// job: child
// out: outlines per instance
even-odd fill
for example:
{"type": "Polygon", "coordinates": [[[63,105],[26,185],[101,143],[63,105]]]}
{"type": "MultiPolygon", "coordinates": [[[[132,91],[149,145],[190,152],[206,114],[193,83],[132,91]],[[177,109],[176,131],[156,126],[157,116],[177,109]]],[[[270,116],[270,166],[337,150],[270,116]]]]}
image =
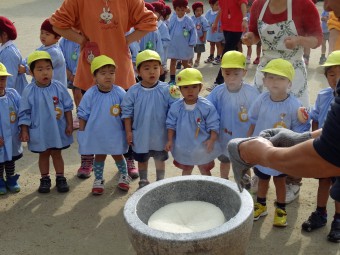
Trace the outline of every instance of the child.
{"type": "Polygon", "coordinates": [[[212,26],[215,20],[219,10],[219,5],[218,0],[209,0],[209,5],[210,3],[211,9],[206,13],[205,17],[208,21],[210,28],[208,29],[207,36],[207,40],[210,44],[210,54],[207,60],[203,61],[206,63],[212,63],[217,65],[220,64],[223,50],[223,46],[222,43],[224,40],[223,31],[222,33],[220,27],[221,25],[219,21],[218,26],[216,33],[212,31],[212,26]],[[215,50],[215,45],[217,49],[217,54],[216,58],[214,58],[215,50]]]}
{"type": "MultiPolygon", "coordinates": [[[[76,43],[65,38],[61,38],[61,39],[59,44],[62,52],[65,59],[66,65],[67,83],[67,87],[72,90],[74,101],[76,108],[76,112],[77,110],[82,97],[81,89],[80,89],[74,86],[73,83],[77,68],[78,60],[80,52],[80,45],[76,43]]],[[[76,115],[73,119],[73,128],[78,130],[79,126],[79,121],[76,115]]]]}
{"type": "Polygon", "coordinates": [[[28,85],[25,75],[25,69],[22,63],[22,57],[20,52],[13,42],[17,37],[17,32],[15,27],[13,23],[8,19],[6,17],[0,16],[0,60],[7,68],[9,73],[13,74],[7,78],[7,87],[16,89],[16,90],[21,96],[23,89],[28,85]],[[23,69],[22,73],[18,73],[18,68],[23,69]]]}
{"type": "Polygon", "coordinates": [[[15,161],[21,158],[23,150],[19,137],[19,133],[17,113],[18,113],[20,96],[16,90],[12,88],[6,88],[7,78],[12,75],[7,72],[6,67],[0,62],[0,134],[0,195],[3,195],[7,193],[7,189],[12,192],[20,192],[20,186],[17,182],[20,175],[15,173],[15,161]],[[3,175],[5,169],[6,175],[6,182],[3,175]]]}
{"type": "Polygon", "coordinates": [[[40,40],[43,45],[38,48],[37,51],[47,51],[51,57],[52,61],[53,69],[53,79],[61,82],[67,89],[66,62],[58,42],[60,38],[60,35],[54,31],[50,22],[48,18],[41,24],[40,40]]]}
{"type": "Polygon", "coordinates": [[[139,174],[140,178],[139,185],[139,189],[149,184],[148,177],[148,161],[150,157],[154,157],[156,169],[157,180],[163,179],[165,172],[165,162],[168,158],[168,153],[164,150],[167,138],[165,122],[167,113],[170,106],[179,96],[176,86],[169,87],[167,83],[160,82],[159,80],[161,65],[161,58],[157,52],[149,50],[145,50],[137,55],[136,62],[137,70],[139,75],[142,79],[142,81],[132,86],[128,91],[123,100],[122,107],[122,117],[125,123],[126,136],[128,144],[132,146],[134,158],[138,162],[139,174]]]}
{"type": "Polygon", "coordinates": [[[125,139],[125,133],[123,123],[121,119],[121,110],[120,106],[126,92],[120,87],[113,84],[115,79],[115,72],[116,66],[113,60],[105,55],[95,57],[91,63],[91,71],[97,84],[87,90],[78,108],[78,116],[80,123],[80,127],[78,132],[79,154],[84,155],[95,154],[93,169],[95,178],[92,190],[92,194],[99,195],[104,192],[104,184],[103,173],[105,160],[107,155],[111,155],[115,161],[120,173],[120,178],[118,184],[118,188],[125,191],[129,191],[129,184],[131,180],[127,172],[127,165],[123,154],[128,151],[128,146],[125,139]]]}
{"type": "Polygon", "coordinates": [[[72,130],[73,132],[72,121],[72,113],[73,105],[72,100],[65,86],[56,80],[52,80],[53,70],[52,59],[47,51],[35,51],[28,56],[27,61],[32,76],[35,80],[25,88],[20,103],[19,114],[19,125],[21,129],[20,137],[22,142],[28,142],[28,149],[35,153],[39,153],[39,168],[41,175],[40,184],[38,192],[42,193],[46,193],[50,192],[51,182],[49,174],[49,161],[51,156],[56,174],[56,186],[58,192],[68,192],[69,188],[64,173],[64,163],[61,151],[69,147],[73,143],[72,130]]]}
{"type": "Polygon", "coordinates": [[[320,65],[324,64],[324,63],[326,60],[325,53],[326,55],[326,42],[329,41],[329,37],[330,33],[328,29],[327,22],[329,18],[329,12],[324,10],[323,11],[321,15],[321,24],[323,35],[323,39],[321,49],[321,56],[319,62],[320,65]]]}
{"type": "Polygon", "coordinates": [[[248,118],[248,110],[257,97],[259,93],[254,87],[244,83],[243,80],[246,74],[246,58],[241,52],[235,51],[228,51],[223,56],[221,65],[222,73],[224,80],[224,86],[219,86],[210,93],[207,98],[216,108],[220,118],[219,141],[223,149],[221,154],[218,158],[220,161],[220,174],[221,178],[228,179],[230,168],[230,162],[227,149],[227,145],[231,139],[246,137],[250,126],[250,122],[248,118]]]}
{"type": "MultiPolygon", "coordinates": [[[[330,54],[324,65],[324,73],[328,81],[330,87],[320,91],[317,97],[315,105],[310,113],[312,121],[312,131],[316,130],[322,127],[334,98],[337,80],[336,79],[340,74],[340,51],[335,51],[330,54]]],[[[326,208],[330,191],[332,184],[333,178],[319,178],[319,185],[317,195],[317,208],[311,215],[302,225],[302,229],[308,232],[310,232],[318,228],[325,226],[327,222],[327,212],[326,208]]],[[[335,212],[330,233],[327,237],[330,242],[340,242],[340,202],[335,201],[335,212]]]]}
{"type": "Polygon", "coordinates": [[[174,158],[174,165],[182,170],[182,175],[191,175],[194,166],[197,165],[202,175],[211,175],[210,171],[214,166],[214,159],[220,155],[221,151],[219,143],[217,142],[219,129],[219,117],[214,106],[206,99],[198,96],[202,88],[202,84],[203,78],[201,72],[193,68],[188,68],[181,71],[177,76],[177,84],[180,88],[183,98],[173,104],[170,109],[167,117],[166,124],[168,131],[168,141],[165,147],[165,151],[171,151],[174,158]]]}
{"type": "Polygon", "coordinates": [[[172,10],[171,12],[171,7],[167,5],[165,5],[165,9],[163,15],[163,20],[165,24],[169,27],[169,20],[172,10]]]}
{"type": "Polygon", "coordinates": [[[202,2],[195,2],[192,6],[193,11],[194,15],[191,17],[195,25],[197,34],[197,41],[195,46],[194,47],[194,52],[197,53],[197,57],[194,64],[194,67],[198,67],[200,62],[201,52],[205,52],[205,48],[206,36],[209,26],[207,19],[203,16],[202,15],[204,11],[202,2]]]}
{"type": "Polygon", "coordinates": [[[176,62],[177,60],[181,60],[182,63],[185,68],[191,67],[189,61],[194,57],[194,53],[193,48],[197,41],[197,35],[195,25],[191,19],[186,14],[188,4],[188,0],[173,0],[173,7],[176,13],[176,16],[171,17],[169,27],[171,41],[168,50],[168,58],[171,58],[170,65],[170,85],[175,84],[176,62]]]}
{"type": "MultiPolygon", "coordinates": [[[[296,132],[308,131],[310,126],[306,119],[302,123],[298,118],[298,111],[300,110],[301,104],[293,95],[288,92],[290,88],[295,72],[291,63],[281,58],[270,61],[262,70],[264,77],[263,81],[268,90],[260,95],[256,100],[250,109],[249,113],[251,124],[248,132],[248,136],[257,136],[262,130],[270,128],[287,128],[296,132]]],[[[276,206],[273,226],[282,227],[287,226],[287,214],[285,208],[286,184],[285,186],[286,175],[276,170],[258,165],[254,167],[254,172],[259,178],[257,198],[254,208],[254,221],[267,214],[266,198],[271,176],[273,176],[274,183],[276,190],[276,206]]]]}

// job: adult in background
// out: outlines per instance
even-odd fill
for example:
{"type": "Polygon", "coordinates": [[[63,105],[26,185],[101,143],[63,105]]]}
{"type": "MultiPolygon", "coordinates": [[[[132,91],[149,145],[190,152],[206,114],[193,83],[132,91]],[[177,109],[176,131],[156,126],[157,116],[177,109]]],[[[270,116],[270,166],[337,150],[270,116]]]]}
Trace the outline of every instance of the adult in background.
{"type": "MultiPolygon", "coordinates": [[[[248,0],[220,0],[218,1],[220,9],[212,26],[212,31],[215,32],[217,31],[219,20],[221,23],[221,31],[222,29],[225,41],[222,57],[225,52],[233,50],[238,50],[238,44],[240,41],[243,32],[247,31],[248,27],[247,8],[248,0]]],[[[214,84],[206,90],[211,91],[218,85],[222,84],[224,81],[221,71],[220,68],[214,84]]]]}
{"type": "MultiPolygon", "coordinates": [[[[51,16],[50,21],[55,31],[62,36],[79,44],[81,48],[77,70],[73,84],[84,92],[94,84],[90,69],[90,64],[93,58],[99,55],[106,55],[114,60],[116,64],[116,78],[115,83],[126,90],[135,83],[134,72],[128,45],[132,42],[140,39],[149,32],[157,29],[157,18],[152,12],[145,9],[143,0],[132,0],[118,1],[108,0],[98,1],[76,0],[65,0],[59,9],[51,16]],[[127,36],[124,35],[132,26],[136,30],[127,36]],[[75,32],[74,29],[80,31],[80,33],[75,32]]],[[[93,161],[93,155],[81,155],[81,166],[78,171],[77,176],[81,178],[87,178],[91,176],[93,161]]],[[[134,178],[138,178],[138,171],[134,166],[134,160],[127,154],[127,163],[130,177],[134,178]]]]}
{"type": "MultiPolygon", "coordinates": [[[[319,14],[313,2],[309,0],[255,0],[252,6],[250,16],[249,32],[244,35],[242,39],[244,44],[249,45],[256,44],[261,41],[263,55],[257,69],[254,80],[254,84],[261,93],[263,90],[263,74],[261,71],[268,62],[273,59],[282,58],[288,60],[292,63],[295,70],[295,77],[292,83],[292,92],[301,102],[305,106],[309,106],[309,100],[307,82],[307,72],[305,63],[303,59],[304,52],[304,48],[315,48],[321,45],[323,36],[322,33],[319,14]]],[[[298,197],[302,179],[289,176],[287,178],[287,186],[286,203],[289,203],[298,197]]]]}

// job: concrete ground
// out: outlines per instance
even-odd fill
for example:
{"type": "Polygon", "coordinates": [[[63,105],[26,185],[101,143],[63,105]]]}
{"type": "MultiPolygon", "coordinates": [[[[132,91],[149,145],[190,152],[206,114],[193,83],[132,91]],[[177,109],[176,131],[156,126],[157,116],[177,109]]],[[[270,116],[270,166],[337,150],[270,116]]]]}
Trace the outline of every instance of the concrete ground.
{"type": "MultiPolygon", "coordinates": [[[[134,180],[128,193],[121,192],[116,187],[118,180],[117,170],[112,159],[107,159],[105,168],[106,190],[102,196],[96,197],[91,194],[93,178],[82,180],[78,179],[75,175],[79,165],[79,157],[76,142],[70,148],[64,152],[65,170],[71,189],[68,194],[58,194],[54,187],[49,194],[44,195],[37,193],[39,182],[38,155],[28,151],[25,143],[24,148],[24,158],[17,162],[17,171],[20,175],[21,192],[16,194],[10,194],[0,197],[0,237],[1,255],[22,254],[114,254],[131,255],[135,253],[128,239],[122,213],[124,204],[131,194],[136,191],[139,182],[134,180]]],[[[282,229],[272,227],[274,208],[275,190],[272,183],[268,196],[268,205],[269,215],[254,223],[247,254],[251,255],[260,254],[326,254],[333,255],[340,254],[340,245],[328,242],[326,237],[329,232],[334,210],[334,202],[330,199],[327,207],[329,215],[327,226],[312,233],[305,233],[301,231],[301,225],[316,207],[316,197],[317,181],[313,179],[304,179],[299,198],[287,207],[289,225],[282,229]]],[[[40,45],[39,36],[40,24],[63,2],[59,0],[50,1],[42,0],[2,0],[0,4],[0,14],[9,18],[14,21],[18,31],[18,38],[16,42],[24,57],[40,45]]],[[[310,64],[308,68],[308,77],[311,103],[313,103],[319,90],[327,86],[325,78],[316,72],[320,55],[320,48],[311,51],[310,64]]],[[[206,86],[210,86],[213,82],[218,70],[217,66],[202,64],[199,68],[204,76],[206,86]]],[[[174,167],[170,158],[166,166],[166,177],[179,176],[181,171],[174,167]]],[[[256,66],[250,63],[246,81],[251,82],[256,66]]],[[[150,164],[150,181],[155,181],[155,169],[151,159],[150,164]]],[[[214,176],[219,176],[218,165],[212,172],[214,176]]],[[[206,52],[201,59],[208,58],[206,52]]],[[[317,3],[318,7],[321,12],[321,3],[317,3]]],[[[209,9],[205,0],[206,10],[209,9]]]]}

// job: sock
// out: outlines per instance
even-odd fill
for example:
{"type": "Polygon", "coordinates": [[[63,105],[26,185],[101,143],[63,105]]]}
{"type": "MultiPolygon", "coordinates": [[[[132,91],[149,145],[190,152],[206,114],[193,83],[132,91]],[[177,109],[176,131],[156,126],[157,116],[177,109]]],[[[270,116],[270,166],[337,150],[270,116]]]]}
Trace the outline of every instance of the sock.
{"type": "Polygon", "coordinates": [[[46,174],[41,174],[41,176],[42,178],[47,177],[49,178],[49,173],[44,173],[46,174]]]}
{"type": "Polygon", "coordinates": [[[157,170],[156,168],[156,179],[157,181],[160,180],[164,179],[165,174],[165,170],[157,170]]]}
{"type": "Polygon", "coordinates": [[[81,166],[84,167],[91,167],[93,166],[94,156],[95,155],[81,155],[81,166]]]}
{"type": "Polygon", "coordinates": [[[4,169],[4,165],[2,162],[0,165],[0,179],[1,179],[5,178],[3,177],[4,169]]]}
{"type": "Polygon", "coordinates": [[[321,215],[325,217],[327,217],[327,212],[326,207],[321,207],[317,206],[316,211],[321,215]]]}
{"type": "Polygon", "coordinates": [[[96,181],[97,180],[102,180],[103,178],[103,172],[104,166],[104,162],[97,162],[95,161],[93,165],[93,169],[96,181]]]}
{"type": "Polygon", "coordinates": [[[335,213],[334,216],[334,221],[340,222],[340,213],[335,213]]]}
{"type": "Polygon", "coordinates": [[[125,159],[124,159],[120,161],[117,161],[115,162],[118,169],[121,174],[126,175],[127,175],[127,164],[125,159]]]}
{"type": "Polygon", "coordinates": [[[60,173],[56,172],[56,177],[64,177],[64,173],[60,173]]]}
{"type": "Polygon", "coordinates": [[[257,197],[257,202],[264,206],[266,206],[266,198],[263,198],[257,197]]]}
{"type": "Polygon", "coordinates": [[[15,171],[15,161],[9,161],[5,163],[5,168],[6,176],[13,176],[15,171]]]}
{"type": "Polygon", "coordinates": [[[325,57],[325,54],[321,54],[321,57],[325,57]]]}
{"type": "Polygon", "coordinates": [[[214,56],[215,55],[211,54],[210,53],[209,58],[214,58],[214,56]]]}
{"type": "Polygon", "coordinates": [[[175,77],[177,76],[173,75],[170,75],[170,81],[175,81],[175,77]]]}
{"type": "Polygon", "coordinates": [[[276,202],[276,207],[285,211],[285,209],[286,203],[282,203],[276,202]]]}
{"type": "Polygon", "coordinates": [[[139,172],[140,180],[144,179],[147,180],[148,175],[147,170],[140,170],[139,168],[139,172]]]}

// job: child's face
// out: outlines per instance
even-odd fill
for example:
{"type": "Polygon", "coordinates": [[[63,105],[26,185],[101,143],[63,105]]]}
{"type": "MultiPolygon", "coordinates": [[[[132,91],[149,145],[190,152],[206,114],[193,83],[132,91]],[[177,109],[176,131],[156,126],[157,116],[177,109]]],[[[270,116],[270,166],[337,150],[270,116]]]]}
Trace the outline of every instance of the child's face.
{"type": "Polygon", "coordinates": [[[57,37],[53,34],[45,30],[41,30],[40,35],[40,40],[43,45],[48,46],[52,45],[58,42],[59,38],[60,37],[57,37]]]}
{"type": "Polygon", "coordinates": [[[185,13],[186,15],[187,7],[176,7],[175,10],[177,17],[180,18],[184,17],[185,13]]]}
{"type": "Polygon", "coordinates": [[[214,11],[218,11],[219,10],[219,6],[218,1],[214,4],[212,4],[210,5],[212,10],[214,11]]]}
{"type": "Polygon", "coordinates": [[[330,66],[326,73],[326,77],[329,85],[333,90],[335,90],[337,83],[340,78],[340,66],[330,66]]]}
{"type": "Polygon", "coordinates": [[[200,17],[203,13],[203,8],[199,7],[197,9],[196,7],[195,13],[194,11],[195,17],[200,17]]]}
{"type": "Polygon", "coordinates": [[[291,86],[291,81],[287,78],[283,76],[278,75],[269,73],[265,73],[265,75],[263,81],[265,88],[266,86],[269,92],[270,92],[271,96],[279,97],[283,96],[284,97],[286,96],[291,86]]]}
{"type": "Polygon", "coordinates": [[[224,79],[224,81],[229,91],[237,91],[241,88],[243,79],[246,74],[246,70],[238,68],[222,68],[222,75],[224,79]]]}
{"type": "Polygon", "coordinates": [[[198,96],[201,90],[202,86],[202,84],[194,84],[196,85],[180,86],[179,85],[180,91],[181,93],[184,98],[185,103],[191,105],[196,103],[198,98],[198,96]]]}
{"type": "Polygon", "coordinates": [[[3,96],[5,94],[5,90],[6,86],[7,76],[0,76],[0,96],[3,96]]]}
{"type": "Polygon", "coordinates": [[[53,73],[53,69],[50,61],[46,60],[37,60],[34,68],[31,72],[32,75],[35,79],[38,85],[44,86],[48,86],[50,84],[52,77],[53,73]]]}
{"type": "Polygon", "coordinates": [[[159,79],[161,70],[161,66],[159,61],[155,60],[149,60],[151,61],[146,61],[141,63],[138,71],[138,75],[142,78],[142,85],[146,87],[152,87],[159,79]]]}
{"type": "Polygon", "coordinates": [[[102,91],[110,91],[112,88],[113,84],[115,80],[115,66],[111,65],[107,65],[98,69],[94,77],[95,77],[95,80],[99,87],[102,91]]]}

